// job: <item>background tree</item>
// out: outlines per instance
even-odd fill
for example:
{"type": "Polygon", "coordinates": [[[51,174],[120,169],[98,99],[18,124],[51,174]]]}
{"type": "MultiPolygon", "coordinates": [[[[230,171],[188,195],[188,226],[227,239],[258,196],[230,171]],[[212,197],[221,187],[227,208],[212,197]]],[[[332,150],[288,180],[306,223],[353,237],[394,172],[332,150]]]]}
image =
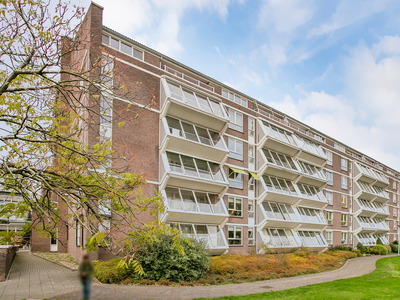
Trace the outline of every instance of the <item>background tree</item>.
{"type": "MultiPolygon", "coordinates": [[[[179,244],[179,234],[157,221],[157,216],[164,212],[162,197],[157,193],[150,197],[145,196],[141,186],[146,183],[142,175],[129,173],[126,169],[111,167],[113,161],[125,157],[114,157],[111,145],[99,123],[109,117],[107,113],[112,107],[115,95],[133,99],[135,91],[127,91],[122,82],[113,80],[117,71],[112,59],[103,55],[94,60],[85,55],[90,43],[79,38],[82,33],[80,29],[84,16],[84,9],[64,3],[47,3],[37,0],[2,0],[0,6],[0,173],[3,188],[22,195],[24,201],[5,205],[0,214],[4,216],[25,215],[28,211],[33,211],[32,225],[48,235],[56,234],[56,228],[65,223],[70,227],[83,226],[90,233],[85,246],[92,251],[101,245],[115,251],[126,233],[135,232],[143,243],[150,241],[166,231],[175,237],[179,251],[183,251],[179,244]],[[89,144],[85,135],[90,129],[100,133],[99,139],[94,143],[89,144]],[[154,221],[144,223],[137,215],[143,212],[148,213],[154,217],[154,221]],[[112,219],[106,218],[101,211],[111,211],[112,219]],[[81,53],[82,60],[72,59],[74,53],[81,53]],[[61,212],[65,208],[69,217],[63,218],[61,212]]],[[[149,98],[147,109],[152,105],[154,96],[149,98]]],[[[134,251],[129,251],[129,259],[134,259],[134,251]]],[[[132,114],[131,118],[136,118],[138,114],[132,114]]],[[[120,122],[117,126],[123,126],[124,122],[120,122]]],[[[129,110],[129,103],[124,110],[129,110]]]]}

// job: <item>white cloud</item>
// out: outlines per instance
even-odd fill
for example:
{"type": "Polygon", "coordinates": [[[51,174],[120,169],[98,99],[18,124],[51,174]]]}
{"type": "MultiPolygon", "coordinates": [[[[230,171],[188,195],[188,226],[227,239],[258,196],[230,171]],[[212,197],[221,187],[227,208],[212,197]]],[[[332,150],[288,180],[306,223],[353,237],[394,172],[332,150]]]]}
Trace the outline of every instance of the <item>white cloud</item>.
{"type": "Polygon", "coordinates": [[[343,81],[346,87],[342,94],[331,95],[322,91],[301,92],[302,96],[296,101],[287,94],[281,102],[269,102],[268,104],[309,125],[384,163],[400,170],[400,155],[398,151],[400,147],[400,131],[396,130],[400,125],[400,50],[396,47],[400,42],[399,36],[384,36],[379,42],[368,47],[362,43],[353,48],[349,49],[349,55],[343,59],[343,81]]]}
{"type": "Polygon", "coordinates": [[[308,35],[308,37],[318,36],[331,33],[339,29],[349,26],[362,19],[382,11],[391,0],[366,0],[362,1],[354,0],[341,0],[337,7],[335,12],[331,16],[330,20],[318,27],[311,29],[308,35]]]}
{"type": "Polygon", "coordinates": [[[259,13],[258,18],[258,23],[259,27],[265,29],[271,26],[277,31],[284,32],[291,31],[297,27],[303,25],[312,18],[313,14],[313,0],[268,0],[264,0],[259,13]]]}
{"type": "Polygon", "coordinates": [[[265,44],[262,45],[262,46],[255,50],[254,50],[250,53],[250,57],[253,62],[260,62],[264,61],[269,65],[274,68],[278,66],[286,63],[288,59],[286,55],[286,50],[282,45],[276,44],[269,45],[265,44]]]}
{"type": "Polygon", "coordinates": [[[180,29],[180,21],[185,12],[194,9],[211,13],[217,13],[221,19],[225,19],[228,14],[228,7],[230,0],[171,0],[167,1],[163,0],[96,0],[100,5],[104,6],[103,16],[105,25],[119,32],[135,39],[168,55],[174,55],[178,54],[183,50],[183,46],[179,41],[178,37],[180,29]]]}
{"type": "Polygon", "coordinates": [[[269,82],[269,78],[267,73],[265,72],[263,72],[263,76],[262,76],[257,73],[253,71],[251,72],[247,72],[242,74],[243,77],[257,86],[261,86],[263,83],[267,83],[269,82]]]}

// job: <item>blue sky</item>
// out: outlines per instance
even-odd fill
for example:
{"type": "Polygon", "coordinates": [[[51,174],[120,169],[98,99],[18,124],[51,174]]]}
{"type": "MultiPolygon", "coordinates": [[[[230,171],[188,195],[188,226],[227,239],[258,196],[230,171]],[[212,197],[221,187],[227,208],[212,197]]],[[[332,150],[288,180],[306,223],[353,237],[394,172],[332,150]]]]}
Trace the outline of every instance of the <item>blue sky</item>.
{"type": "MultiPolygon", "coordinates": [[[[97,0],[104,8],[104,24],[109,27],[135,39],[195,69],[200,71],[300,120],[400,171],[400,1],[378,0],[336,0],[327,1],[305,0],[126,0],[97,0]]],[[[75,2],[87,6],[88,0],[75,0],[75,2]]]]}

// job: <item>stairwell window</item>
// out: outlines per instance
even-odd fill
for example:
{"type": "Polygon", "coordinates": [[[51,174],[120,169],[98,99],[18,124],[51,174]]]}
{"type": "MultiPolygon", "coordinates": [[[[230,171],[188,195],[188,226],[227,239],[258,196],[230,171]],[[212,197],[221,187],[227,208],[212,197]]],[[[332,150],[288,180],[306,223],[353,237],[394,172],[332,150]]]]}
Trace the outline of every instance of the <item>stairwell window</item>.
{"type": "Polygon", "coordinates": [[[242,227],[240,226],[228,226],[228,244],[230,245],[241,246],[242,244],[242,227]]]}
{"type": "Polygon", "coordinates": [[[237,111],[230,109],[229,110],[229,128],[241,132],[243,132],[243,114],[242,114],[237,111]]]}
{"type": "Polygon", "coordinates": [[[254,200],[248,200],[248,218],[254,218],[254,200]]]}
{"type": "Polygon", "coordinates": [[[248,147],[248,162],[250,163],[254,163],[254,146],[250,145],[248,147]]]}
{"type": "Polygon", "coordinates": [[[326,217],[328,225],[333,225],[333,212],[326,212],[326,217]]]}
{"type": "Polygon", "coordinates": [[[347,177],[345,176],[341,176],[341,187],[342,189],[346,189],[347,191],[347,177]]]}
{"type": "Polygon", "coordinates": [[[397,222],[395,219],[393,222],[393,230],[396,231],[397,231],[397,222]]]}
{"type": "Polygon", "coordinates": [[[248,246],[254,246],[255,244],[254,231],[254,227],[248,227],[248,246]]]}
{"type": "Polygon", "coordinates": [[[243,142],[229,137],[228,139],[229,151],[229,157],[239,160],[243,160],[243,142]]]}
{"type": "Polygon", "coordinates": [[[341,170],[346,171],[347,171],[347,168],[348,164],[347,159],[343,158],[341,158],[341,170]]]}
{"type": "Polygon", "coordinates": [[[333,177],[332,172],[326,171],[325,171],[326,173],[326,177],[328,181],[327,184],[329,185],[333,185],[333,177]]]}
{"type": "Polygon", "coordinates": [[[254,137],[255,131],[255,120],[253,118],[249,117],[248,118],[248,133],[249,137],[254,137]]]}
{"type": "Polygon", "coordinates": [[[341,226],[347,226],[347,216],[348,218],[347,214],[343,214],[342,212],[341,217],[341,226]]]}
{"type": "Polygon", "coordinates": [[[228,212],[231,217],[242,217],[243,215],[243,200],[242,198],[230,197],[228,199],[228,212]]]}

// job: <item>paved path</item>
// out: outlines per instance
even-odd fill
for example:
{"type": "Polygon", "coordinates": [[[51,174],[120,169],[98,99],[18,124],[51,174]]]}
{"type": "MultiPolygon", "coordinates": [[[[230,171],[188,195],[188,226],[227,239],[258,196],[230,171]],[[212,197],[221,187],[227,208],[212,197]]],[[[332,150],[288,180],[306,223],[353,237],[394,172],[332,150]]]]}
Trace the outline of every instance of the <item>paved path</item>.
{"type": "MultiPolygon", "coordinates": [[[[372,272],[375,268],[375,262],[383,256],[365,257],[350,259],[345,266],[337,270],[316,274],[258,282],[248,283],[213,286],[183,287],[143,286],[103,285],[97,284],[93,285],[92,295],[91,299],[107,299],[124,300],[133,299],[137,300],[154,299],[165,299],[169,300],[182,299],[190,299],[202,297],[206,298],[228,296],[241,295],[288,289],[307,285],[360,276],[372,272]]],[[[50,295],[49,299],[79,299],[80,295],[80,289],[72,291],[50,295]]]]}
{"type": "Polygon", "coordinates": [[[18,251],[10,271],[9,279],[4,282],[0,282],[0,299],[3,300],[39,299],[43,299],[45,294],[54,293],[59,293],[68,290],[79,288],[79,283],[76,271],[72,271],[66,268],[50,262],[33,255],[28,251],[18,251]]]}

